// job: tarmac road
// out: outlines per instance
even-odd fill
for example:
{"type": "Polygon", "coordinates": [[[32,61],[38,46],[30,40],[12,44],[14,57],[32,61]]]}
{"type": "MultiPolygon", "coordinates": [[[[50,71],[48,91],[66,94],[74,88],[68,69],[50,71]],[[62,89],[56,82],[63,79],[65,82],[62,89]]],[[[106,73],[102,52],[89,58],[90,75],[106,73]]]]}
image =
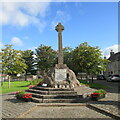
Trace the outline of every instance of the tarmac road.
{"type": "Polygon", "coordinates": [[[118,86],[120,86],[120,82],[115,81],[111,82],[107,82],[107,80],[95,80],[92,82],[97,83],[110,87],[109,91],[118,93],[118,86]]]}

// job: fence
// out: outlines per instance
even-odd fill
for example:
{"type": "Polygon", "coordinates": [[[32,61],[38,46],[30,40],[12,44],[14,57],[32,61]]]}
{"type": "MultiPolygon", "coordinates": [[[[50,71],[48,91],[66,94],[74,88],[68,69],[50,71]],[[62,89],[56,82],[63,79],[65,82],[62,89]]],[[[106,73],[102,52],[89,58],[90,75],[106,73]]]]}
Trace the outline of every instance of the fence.
{"type": "MultiPolygon", "coordinates": [[[[15,77],[17,76],[11,76],[11,81],[25,81],[25,76],[15,77]]],[[[26,81],[30,81],[36,79],[37,77],[38,76],[30,75],[26,77],[26,81]]],[[[8,78],[4,77],[2,77],[2,82],[4,82],[8,81],[8,78]]]]}

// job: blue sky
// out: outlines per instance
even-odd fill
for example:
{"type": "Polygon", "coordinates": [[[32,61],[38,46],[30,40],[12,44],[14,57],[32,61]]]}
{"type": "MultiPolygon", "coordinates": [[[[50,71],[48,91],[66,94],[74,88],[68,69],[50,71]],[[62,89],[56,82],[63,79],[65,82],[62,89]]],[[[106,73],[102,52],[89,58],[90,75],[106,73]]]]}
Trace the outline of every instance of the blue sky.
{"type": "Polygon", "coordinates": [[[57,50],[58,44],[57,32],[56,32],[54,28],[58,22],[62,22],[65,28],[63,32],[63,47],[68,46],[74,48],[80,44],[84,42],[89,42],[87,43],[93,46],[99,46],[99,47],[104,53],[108,58],[110,50],[112,48],[114,52],[118,52],[118,3],[116,2],[57,2],[33,3],[27,2],[29,3],[4,3],[2,6],[2,13],[0,12],[2,15],[2,19],[0,19],[0,23],[2,27],[2,37],[1,41],[2,41],[1,45],[9,44],[13,44],[15,49],[19,49],[24,50],[29,49],[33,49],[37,47],[41,44],[52,46],[53,49],[57,50]]]}

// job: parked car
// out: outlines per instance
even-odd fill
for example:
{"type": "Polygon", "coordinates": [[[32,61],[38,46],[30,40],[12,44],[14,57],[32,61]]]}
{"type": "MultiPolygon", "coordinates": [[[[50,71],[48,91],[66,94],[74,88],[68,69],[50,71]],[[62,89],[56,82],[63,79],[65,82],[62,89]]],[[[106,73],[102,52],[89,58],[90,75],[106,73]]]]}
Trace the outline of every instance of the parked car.
{"type": "Polygon", "coordinates": [[[109,75],[107,80],[108,82],[111,81],[120,81],[120,75],[109,75]]]}
{"type": "Polygon", "coordinates": [[[103,75],[97,75],[97,80],[106,80],[105,76],[103,75]]]}

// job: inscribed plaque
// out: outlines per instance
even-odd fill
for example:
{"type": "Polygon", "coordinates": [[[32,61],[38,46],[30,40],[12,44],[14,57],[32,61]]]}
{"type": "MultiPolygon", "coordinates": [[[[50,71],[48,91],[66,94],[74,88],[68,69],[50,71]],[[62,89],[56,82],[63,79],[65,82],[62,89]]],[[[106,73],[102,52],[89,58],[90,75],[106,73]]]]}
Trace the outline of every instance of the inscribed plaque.
{"type": "Polygon", "coordinates": [[[68,70],[66,69],[55,69],[55,80],[57,81],[61,81],[66,80],[67,76],[66,71],[68,70]]]}

